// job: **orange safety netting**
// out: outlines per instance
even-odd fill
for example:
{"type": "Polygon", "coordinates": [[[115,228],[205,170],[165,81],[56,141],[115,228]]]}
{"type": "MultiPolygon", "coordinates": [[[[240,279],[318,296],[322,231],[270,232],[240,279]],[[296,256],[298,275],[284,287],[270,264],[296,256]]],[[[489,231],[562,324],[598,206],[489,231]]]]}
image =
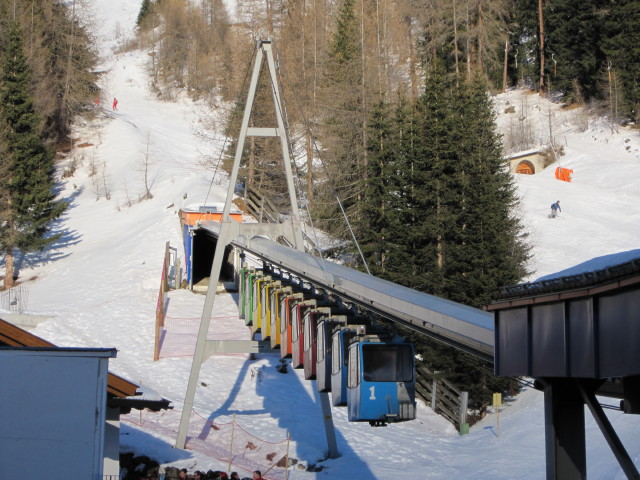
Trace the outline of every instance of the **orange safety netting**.
{"type": "MultiPolygon", "coordinates": [[[[200,323],[200,318],[178,318],[166,316],[160,334],[159,358],[189,356],[193,356],[194,352],[200,323]]],[[[250,328],[245,325],[244,321],[237,316],[229,317],[215,317],[211,319],[207,336],[207,340],[251,340],[251,335],[250,328]]]]}
{"type": "Polygon", "coordinates": [[[571,169],[561,167],[557,167],[555,173],[555,177],[556,179],[568,182],[572,182],[573,170],[571,169]]]}
{"type": "MultiPolygon", "coordinates": [[[[249,472],[260,470],[265,479],[278,480],[283,480],[287,478],[288,452],[289,441],[286,439],[279,442],[268,442],[253,435],[240,426],[236,421],[220,424],[207,419],[193,412],[190,419],[185,449],[194,450],[223,462],[230,464],[230,469],[240,469],[249,472]]],[[[176,438],[180,422],[181,412],[170,410],[171,411],[131,413],[120,418],[123,421],[170,438],[176,438]]]]}

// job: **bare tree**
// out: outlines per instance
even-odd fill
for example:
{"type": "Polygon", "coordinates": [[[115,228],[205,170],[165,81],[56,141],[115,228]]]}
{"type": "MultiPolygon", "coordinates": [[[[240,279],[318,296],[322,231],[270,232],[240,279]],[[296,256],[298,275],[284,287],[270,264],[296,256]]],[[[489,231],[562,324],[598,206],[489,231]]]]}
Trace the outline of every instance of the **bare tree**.
{"type": "Polygon", "coordinates": [[[539,85],[541,93],[544,92],[545,86],[544,78],[545,74],[545,32],[544,27],[543,0],[538,0],[539,33],[540,59],[540,76],[539,85]]]}
{"type": "Polygon", "coordinates": [[[152,146],[151,135],[148,131],[146,138],[146,141],[138,169],[141,174],[143,179],[144,191],[141,196],[141,200],[150,199],[154,198],[151,192],[151,188],[155,182],[155,177],[152,177],[151,170],[154,163],[152,152],[152,146]]]}

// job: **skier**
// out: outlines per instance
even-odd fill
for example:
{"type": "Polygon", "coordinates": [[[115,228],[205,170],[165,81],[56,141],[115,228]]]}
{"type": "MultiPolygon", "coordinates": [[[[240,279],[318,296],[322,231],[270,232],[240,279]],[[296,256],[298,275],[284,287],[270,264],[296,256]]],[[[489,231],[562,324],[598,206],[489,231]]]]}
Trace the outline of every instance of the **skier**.
{"type": "Polygon", "coordinates": [[[118,102],[117,98],[114,97],[112,107],[113,110],[117,111],[117,106],[118,102]]]}
{"type": "Polygon", "coordinates": [[[551,205],[551,212],[550,216],[551,218],[555,218],[561,210],[560,206],[560,202],[559,200],[557,201],[551,205]]]}

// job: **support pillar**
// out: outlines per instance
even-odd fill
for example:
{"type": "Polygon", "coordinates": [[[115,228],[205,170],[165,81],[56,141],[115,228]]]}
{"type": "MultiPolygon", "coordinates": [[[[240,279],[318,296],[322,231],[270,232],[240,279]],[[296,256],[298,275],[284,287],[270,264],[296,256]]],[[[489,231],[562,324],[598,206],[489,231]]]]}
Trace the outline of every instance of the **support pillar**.
{"type": "Polygon", "coordinates": [[[631,480],[640,480],[640,473],[634,463],[605,414],[600,404],[599,404],[593,391],[582,384],[578,382],[578,386],[584,401],[592,414],[602,433],[628,479],[631,480]]]}
{"type": "MultiPolygon", "coordinates": [[[[279,137],[291,208],[291,243],[297,250],[304,251],[305,247],[303,238],[299,211],[293,176],[292,164],[282,102],[280,97],[276,66],[272,49],[272,40],[260,40],[257,44],[257,51],[241,125],[223,213],[217,242],[211,267],[209,285],[200,323],[192,365],[186,391],[179,428],[175,444],[176,448],[185,448],[191,411],[193,406],[201,365],[206,359],[209,352],[216,349],[214,344],[206,340],[216,295],[216,288],[219,280],[226,245],[239,235],[239,225],[230,219],[230,211],[246,139],[248,136],[265,137],[279,137]],[[255,100],[259,77],[263,62],[267,65],[277,123],[277,127],[249,127],[249,121],[255,100]]],[[[320,394],[324,424],[328,441],[329,459],[339,456],[328,394],[320,394]]]]}
{"type": "Polygon", "coordinates": [[[322,410],[323,419],[324,423],[328,449],[328,458],[333,459],[339,457],[339,453],[336,440],[335,429],[333,421],[329,395],[326,391],[319,394],[322,410]]]}
{"type": "Polygon", "coordinates": [[[561,378],[547,378],[543,380],[544,387],[546,463],[547,480],[586,480],[586,455],[584,401],[578,388],[573,379],[561,378]]]}

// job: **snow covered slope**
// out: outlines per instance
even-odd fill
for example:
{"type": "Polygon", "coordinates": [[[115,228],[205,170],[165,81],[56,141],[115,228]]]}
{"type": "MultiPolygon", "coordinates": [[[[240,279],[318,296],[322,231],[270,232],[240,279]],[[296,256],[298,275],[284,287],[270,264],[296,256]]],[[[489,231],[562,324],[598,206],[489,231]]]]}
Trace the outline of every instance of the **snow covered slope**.
{"type": "MultiPolygon", "coordinates": [[[[225,177],[202,168],[199,160],[203,154],[217,156],[221,145],[203,144],[195,133],[200,107],[184,97],[173,103],[158,101],[150,91],[145,69],[147,52],[113,53],[131,35],[139,5],[128,0],[93,0],[86,3],[96,24],[106,74],[102,114],[96,122],[76,128],[77,143],[93,144],[73,151],[77,166],[74,176],[65,179],[62,194],[72,205],[57,227],[64,239],[42,255],[27,256],[18,268],[29,294],[28,312],[52,317],[33,332],[61,346],[117,347],[119,356],[109,363],[112,371],[155,390],[181,408],[191,363],[188,357],[153,360],[154,317],[165,241],[181,247],[178,209],[193,202],[224,201],[225,177]],[[152,200],[136,201],[145,188],[141,171],[148,145],[152,200]],[[112,96],[119,99],[118,111],[110,110],[112,96]]],[[[575,170],[572,184],[554,180],[555,164],[536,176],[520,176],[516,179],[522,202],[520,213],[533,245],[532,280],[601,256],[605,265],[616,254],[616,261],[638,255],[640,232],[640,183],[635,175],[640,165],[640,139],[637,131],[621,129],[616,133],[597,120],[582,132],[574,111],[566,111],[536,96],[513,90],[495,99],[502,129],[518,115],[525,95],[530,103],[526,111],[542,144],[548,140],[549,118],[553,117],[553,137],[566,150],[560,165],[575,170]],[[548,219],[549,205],[560,198],[563,211],[558,219],[548,219]],[[507,102],[516,107],[516,114],[503,114],[507,102]]],[[[345,409],[333,409],[341,458],[322,462],[322,472],[293,471],[290,479],[460,478],[496,480],[544,478],[544,431],[541,393],[527,390],[501,410],[499,420],[493,413],[462,438],[441,418],[420,404],[417,421],[377,429],[347,422],[345,409]]],[[[235,417],[243,427],[264,439],[278,441],[291,434],[293,456],[305,464],[317,463],[326,450],[318,398],[310,381],[305,383],[298,370],[283,376],[275,371],[277,359],[267,355],[253,362],[244,357],[214,357],[204,363],[195,403],[196,410],[222,423],[235,417]]],[[[124,425],[122,439],[124,448],[189,470],[226,469],[226,465],[199,454],[172,449],[173,440],[124,425]]],[[[590,479],[617,479],[625,478],[592,421],[588,427],[588,464],[590,479]]],[[[640,464],[640,419],[611,411],[610,416],[636,464],[640,464]]],[[[170,295],[169,316],[199,319],[204,298],[183,290],[170,295]]],[[[237,316],[234,298],[226,294],[217,301],[214,316],[237,316]]]]}

